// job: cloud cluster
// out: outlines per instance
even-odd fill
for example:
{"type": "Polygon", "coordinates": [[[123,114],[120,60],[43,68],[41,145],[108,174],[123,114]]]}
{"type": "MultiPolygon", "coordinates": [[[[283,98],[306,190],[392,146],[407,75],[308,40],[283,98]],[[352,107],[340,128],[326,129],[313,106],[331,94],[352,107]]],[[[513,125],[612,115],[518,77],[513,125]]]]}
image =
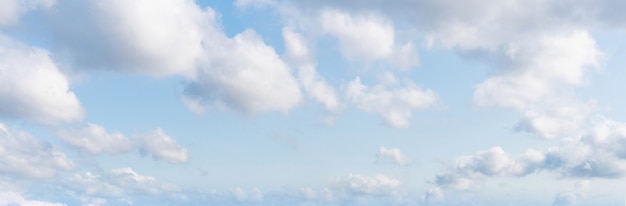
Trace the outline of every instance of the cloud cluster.
{"type": "Polygon", "coordinates": [[[319,15],[319,25],[323,33],[336,37],[339,41],[340,48],[343,55],[347,58],[353,60],[364,60],[368,61],[379,60],[385,60],[389,62],[400,69],[405,70],[418,64],[418,55],[411,41],[399,46],[396,40],[395,29],[391,21],[375,13],[358,15],[335,9],[323,9],[319,15]]]}
{"type": "Polygon", "coordinates": [[[73,65],[74,70],[101,70],[143,74],[155,76],[165,76],[176,75],[185,77],[188,81],[183,93],[184,102],[195,112],[201,112],[210,106],[231,108],[246,114],[277,111],[285,113],[301,103],[301,95],[297,80],[292,76],[290,68],[283,61],[272,47],[265,44],[261,38],[252,30],[247,30],[230,38],[222,30],[216,13],[210,8],[201,9],[193,0],[125,1],[105,1],[94,0],[84,1],[69,0],[59,2],[48,14],[52,22],[50,23],[56,44],[55,49],[73,65]]]}
{"type": "Polygon", "coordinates": [[[405,85],[399,85],[396,83],[390,85],[380,84],[370,87],[362,84],[358,76],[345,87],[345,95],[359,108],[365,111],[375,113],[379,115],[383,118],[384,122],[391,126],[400,128],[409,126],[409,122],[414,110],[427,108],[435,104],[438,99],[436,93],[429,89],[421,89],[411,81],[407,81],[405,85]]]}
{"type": "Polygon", "coordinates": [[[50,178],[55,176],[60,171],[69,171],[75,169],[75,165],[73,161],[67,158],[65,154],[56,150],[48,143],[42,141],[26,132],[11,128],[0,123],[0,172],[10,176],[42,178],[50,178]]]}
{"type": "Polygon", "coordinates": [[[81,128],[76,128],[59,131],[57,136],[64,142],[73,147],[81,151],[92,155],[105,153],[112,154],[120,154],[127,153],[133,150],[133,143],[126,136],[119,132],[107,132],[106,129],[99,125],[89,123],[81,128]]]}
{"type": "MultiPolygon", "coordinates": [[[[530,149],[522,155],[515,158],[508,154],[501,147],[495,147],[485,151],[479,151],[474,155],[461,157],[456,160],[444,170],[437,175],[434,181],[436,188],[454,190],[468,190],[481,181],[489,177],[519,177],[542,171],[548,172],[560,177],[567,177],[580,179],[597,178],[604,178],[611,179],[620,178],[626,175],[626,153],[623,148],[626,143],[626,124],[609,120],[599,117],[594,123],[594,127],[578,137],[565,140],[558,146],[551,147],[544,151],[530,149]]],[[[577,196],[572,193],[568,192],[561,195],[556,202],[565,202],[577,196]]]]}
{"type": "Polygon", "coordinates": [[[181,146],[172,138],[168,135],[160,128],[158,128],[151,132],[145,134],[135,135],[130,138],[119,132],[108,132],[106,129],[99,125],[89,123],[82,126],[58,131],[57,134],[63,142],[76,149],[82,152],[93,155],[104,154],[123,154],[131,152],[137,149],[143,154],[152,156],[156,160],[162,160],[171,163],[186,163],[189,159],[187,149],[181,146]]]}
{"type": "Polygon", "coordinates": [[[283,37],[285,42],[286,52],[286,57],[294,67],[298,68],[298,79],[303,88],[310,97],[324,105],[325,108],[330,111],[335,112],[340,108],[341,104],[339,96],[334,88],[326,82],[326,81],[316,70],[311,50],[302,35],[289,28],[283,28],[283,37]]]}
{"type": "Polygon", "coordinates": [[[397,194],[399,191],[401,184],[399,180],[394,178],[379,174],[374,176],[369,176],[358,174],[349,174],[348,176],[339,180],[338,183],[342,189],[344,189],[348,192],[355,195],[387,196],[397,194]]]}

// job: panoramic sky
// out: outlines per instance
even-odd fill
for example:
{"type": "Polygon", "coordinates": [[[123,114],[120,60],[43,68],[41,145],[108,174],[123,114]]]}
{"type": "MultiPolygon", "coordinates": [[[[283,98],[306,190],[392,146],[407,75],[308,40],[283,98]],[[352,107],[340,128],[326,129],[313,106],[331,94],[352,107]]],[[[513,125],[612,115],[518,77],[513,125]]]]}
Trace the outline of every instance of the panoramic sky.
{"type": "Polygon", "coordinates": [[[624,205],[626,190],[626,28],[626,1],[615,0],[293,0],[0,0],[0,206],[121,205],[594,205],[624,205]]]}

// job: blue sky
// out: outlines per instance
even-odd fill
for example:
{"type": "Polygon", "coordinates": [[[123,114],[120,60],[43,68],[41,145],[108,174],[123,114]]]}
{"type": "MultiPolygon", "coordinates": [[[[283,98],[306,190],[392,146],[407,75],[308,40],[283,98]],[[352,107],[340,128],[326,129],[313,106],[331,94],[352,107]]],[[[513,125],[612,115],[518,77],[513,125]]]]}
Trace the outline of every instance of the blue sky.
{"type": "Polygon", "coordinates": [[[615,0],[452,1],[245,0],[225,1],[201,0],[3,0],[0,4],[0,205],[393,205],[623,205],[626,192],[626,100],[619,92],[624,85],[626,4],[615,0]]]}

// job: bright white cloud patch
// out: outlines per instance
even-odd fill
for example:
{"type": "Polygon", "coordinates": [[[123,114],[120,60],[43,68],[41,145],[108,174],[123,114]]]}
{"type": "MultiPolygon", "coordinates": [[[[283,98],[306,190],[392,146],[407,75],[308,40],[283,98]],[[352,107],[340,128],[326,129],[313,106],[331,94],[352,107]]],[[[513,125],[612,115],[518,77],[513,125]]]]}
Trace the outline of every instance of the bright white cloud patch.
{"type": "Polygon", "coordinates": [[[69,84],[67,79],[59,70],[54,61],[50,58],[50,54],[45,50],[25,45],[8,38],[0,34],[0,116],[4,117],[20,119],[51,125],[58,124],[61,122],[68,122],[81,120],[85,113],[74,93],[69,90],[69,84]]]}
{"type": "Polygon", "coordinates": [[[325,79],[316,71],[311,52],[303,37],[299,34],[289,29],[285,28],[283,31],[283,37],[285,40],[286,52],[286,56],[298,70],[298,79],[300,83],[309,96],[310,96],[315,100],[323,104],[326,109],[330,111],[337,111],[340,106],[340,101],[337,93],[335,89],[325,81],[325,79]]]}
{"type": "Polygon", "coordinates": [[[121,133],[119,132],[109,132],[101,126],[89,123],[83,127],[59,131],[58,136],[66,143],[71,146],[76,148],[81,151],[91,154],[101,154],[105,153],[112,154],[118,154],[127,153],[135,149],[134,143],[121,133]]]}
{"type": "Polygon", "coordinates": [[[394,85],[396,87],[390,87],[386,85],[377,85],[370,87],[362,84],[359,77],[358,77],[349,83],[345,88],[345,95],[359,108],[365,111],[379,114],[388,125],[395,127],[408,127],[410,118],[415,110],[429,107],[435,104],[437,100],[437,95],[431,89],[423,90],[417,86],[413,82],[407,81],[405,88],[394,85]]]}
{"type": "Polygon", "coordinates": [[[19,22],[20,17],[29,11],[39,9],[46,9],[50,7],[55,4],[56,0],[3,0],[0,9],[0,27],[5,26],[13,25],[19,22]]]}
{"type": "Polygon", "coordinates": [[[190,102],[197,106],[210,105],[223,105],[227,107],[236,109],[246,114],[252,114],[276,111],[285,113],[301,103],[302,96],[296,79],[292,76],[290,68],[283,62],[272,48],[264,44],[261,38],[252,30],[247,30],[230,39],[221,34],[213,36],[204,45],[208,53],[202,61],[196,79],[187,86],[184,93],[190,102]]]}
{"type": "Polygon", "coordinates": [[[379,16],[372,15],[366,16],[353,17],[346,13],[341,11],[328,9],[321,12],[319,20],[323,31],[336,36],[340,41],[341,49],[344,55],[350,58],[381,59],[390,56],[393,51],[394,43],[394,29],[390,22],[379,16]]]}
{"type": "Polygon", "coordinates": [[[392,161],[396,164],[403,166],[407,165],[411,163],[411,159],[407,156],[398,148],[387,148],[383,146],[379,148],[379,150],[376,155],[378,159],[388,159],[392,161]]]}
{"type": "Polygon", "coordinates": [[[509,68],[501,74],[490,78],[478,85],[474,94],[474,101],[480,106],[497,106],[514,108],[524,112],[524,118],[522,122],[523,130],[534,132],[543,137],[550,138],[562,136],[578,130],[591,109],[587,105],[557,100],[564,97],[557,94],[566,92],[568,87],[583,84],[584,74],[587,70],[598,66],[602,56],[591,36],[585,32],[578,31],[565,35],[540,37],[537,42],[527,42],[515,47],[515,51],[508,54],[509,68]]]}
{"type": "Polygon", "coordinates": [[[276,111],[285,113],[301,103],[301,95],[296,79],[292,76],[290,68],[283,62],[272,48],[266,45],[254,31],[248,30],[230,38],[224,34],[214,11],[209,8],[203,10],[192,0],[125,1],[78,1],[70,0],[59,3],[53,15],[55,23],[54,32],[56,38],[62,43],[58,49],[67,53],[78,69],[91,68],[162,76],[167,75],[182,75],[190,81],[183,94],[183,102],[194,112],[201,113],[211,106],[232,108],[247,114],[276,111]],[[76,23],[66,24],[67,20],[76,23]]]}
{"type": "Polygon", "coordinates": [[[148,0],[130,1],[118,0],[106,1],[96,0],[80,1],[70,0],[59,2],[53,17],[56,21],[53,28],[56,36],[62,43],[61,48],[71,52],[71,56],[81,69],[85,67],[98,69],[118,71],[126,71],[154,75],[163,75],[180,74],[189,76],[193,75],[197,59],[203,55],[202,43],[207,29],[213,26],[214,12],[209,9],[203,11],[192,0],[162,0],[154,1],[148,0]]]}
{"type": "Polygon", "coordinates": [[[36,138],[26,132],[10,128],[0,123],[0,172],[12,176],[16,176],[42,178],[47,178],[54,177],[60,171],[67,171],[75,169],[75,165],[64,153],[54,150],[51,145],[36,138]]]}
{"type": "Polygon", "coordinates": [[[139,148],[141,153],[144,154],[151,155],[154,159],[166,161],[172,163],[184,163],[189,160],[188,153],[187,149],[181,146],[173,139],[165,133],[162,129],[158,128],[152,132],[147,134],[142,135],[138,137],[140,144],[139,148]]]}
{"type": "Polygon", "coordinates": [[[348,58],[354,60],[389,60],[391,64],[401,69],[405,69],[418,64],[417,52],[411,42],[401,45],[396,44],[394,25],[387,19],[379,15],[372,14],[364,15],[353,15],[347,12],[334,9],[325,9],[320,12],[319,23],[322,31],[338,38],[342,54],[348,58]]]}
{"type": "Polygon", "coordinates": [[[59,203],[34,200],[30,200],[25,197],[21,194],[16,192],[0,192],[0,206],[65,206],[66,204],[59,203]]]}

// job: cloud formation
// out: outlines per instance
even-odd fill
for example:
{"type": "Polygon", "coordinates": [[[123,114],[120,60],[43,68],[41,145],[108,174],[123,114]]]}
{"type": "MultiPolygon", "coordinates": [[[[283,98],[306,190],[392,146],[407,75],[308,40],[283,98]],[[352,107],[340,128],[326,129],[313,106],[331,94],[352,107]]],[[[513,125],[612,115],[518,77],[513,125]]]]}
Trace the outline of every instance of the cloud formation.
{"type": "Polygon", "coordinates": [[[42,141],[26,132],[8,127],[0,123],[0,172],[10,176],[40,178],[51,178],[61,171],[69,171],[75,169],[75,165],[73,161],[68,158],[65,154],[56,150],[48,143],[42,141]]]}
{"type": "Polygon", "coordinates": [[[265,45],[261,38],[253,30],[247,30],[230,39],[221,33],[209,36],[204,46],[208,53],[201,61],[201,65],[197,73],[197,78],[187,85],[184,92],[187,103],[205,108],[208,105],[216,105],[235,109],[249,115],[265,112],[279,112],[286,113],[301,103],[302,96],[297,81],[291,74],[291,70],[286,63],[281,60],[272,47],[265,45]]]}
{"type": "Polygon", "coordinates": [[[0,117],[19,119],[45,124],[53,125],[65,122],[72,122],[82,120],[85,115],[85,112],[75,94],[69,88],[69,82],[65,75],[59,71],[57,64],[53,61],[49,52],[43,49],[32,47],[16,41],[0,34],[0,117]]]}
{"type": "Polygon", "coordinates": [[[412,43],[408,42],[403,45],[397,45],[395,34],[395,29],[391,21],[381,16],[374,13],[358,15],[335,9],[322,9],[319,15],[319,24],[322,32],[334,36],[338,39],[342,54],[347,58],[353,60],[364,60],[368,61],[379,60],[385,60],[403,70],[407,69],[418,64],[418,58],[417,53],[412,43]]]}
{"type": "Polygon", "coordinates": [[[127,202],[132,202],[134,196],[156,196],[171,197],[179,194],[181,190],[178,186],[171,184],[163,183],[159,181],[154,177],[141,175],[130,168],[115,168],[101,175],[87,172],[84,175],[76,174],[63,180],[66,187],[74,191],[80,192],[88,197],[98,197],[113,198],[118,201],[127,202]]]}
{"type": "Polygon", "coordinates": [[[349,99],[360,109],[380,115],[387,124],[391,126],[401,128],[409,126],[409,122],[414,110],[427,108],[435,104],[438,99],[436,93],[429,89],[421,89],[411,81],[407,81],[405,86],[394,84],[390,85],[380,84],[370,87],[362,84],[358,76],[345,87],[345,96],[349,99]]]}
{"type": "Polygon", "coordinates": [[[151,155],[153,159],[161,160],[166,161],[170,163],[184,163],[189,161],[189,157],[187,149],[181,146],[161,129],[157,127],[157,129],[150,133],[142,135],[138,138],[140,143],[139,149],[142,154],[151,155]]]}
{"type": "Polygon", "coordinates": [[[335,89],[330,85],[326,81],[316,70],[311,51],[304,38],[298,33],[289,28],[284,28],[282,33],[285,41],[286,53],[286,57],[294,67],[298,68],[298,79],[303,88],[310,97],[324,105],[325,108],[329,111],[334,112],[338,111],[341,105],[340,99],[335,89]]]}
{"type": "Polygon", "coordinates": [[[394,178],[379,174],[374,176],[367,176],[359,174],[350,174],[344,178],[339,180],[340,186],[351,194],[360,195],[387,196],[397,194],[399,191],[401,184],[399,180],[394,178]]]}
{"type": "Polygon", "coordinates": [[[127,153],[135,149],[133,142],[120,132],[107,132],[102,126],[90,123],[87,123],[84,127],[67,130],[62,130],[58,132],[58,136],[67,144],[83,152],[94,155],[107,153],[110,154],[120,154],[127,153]]]}

